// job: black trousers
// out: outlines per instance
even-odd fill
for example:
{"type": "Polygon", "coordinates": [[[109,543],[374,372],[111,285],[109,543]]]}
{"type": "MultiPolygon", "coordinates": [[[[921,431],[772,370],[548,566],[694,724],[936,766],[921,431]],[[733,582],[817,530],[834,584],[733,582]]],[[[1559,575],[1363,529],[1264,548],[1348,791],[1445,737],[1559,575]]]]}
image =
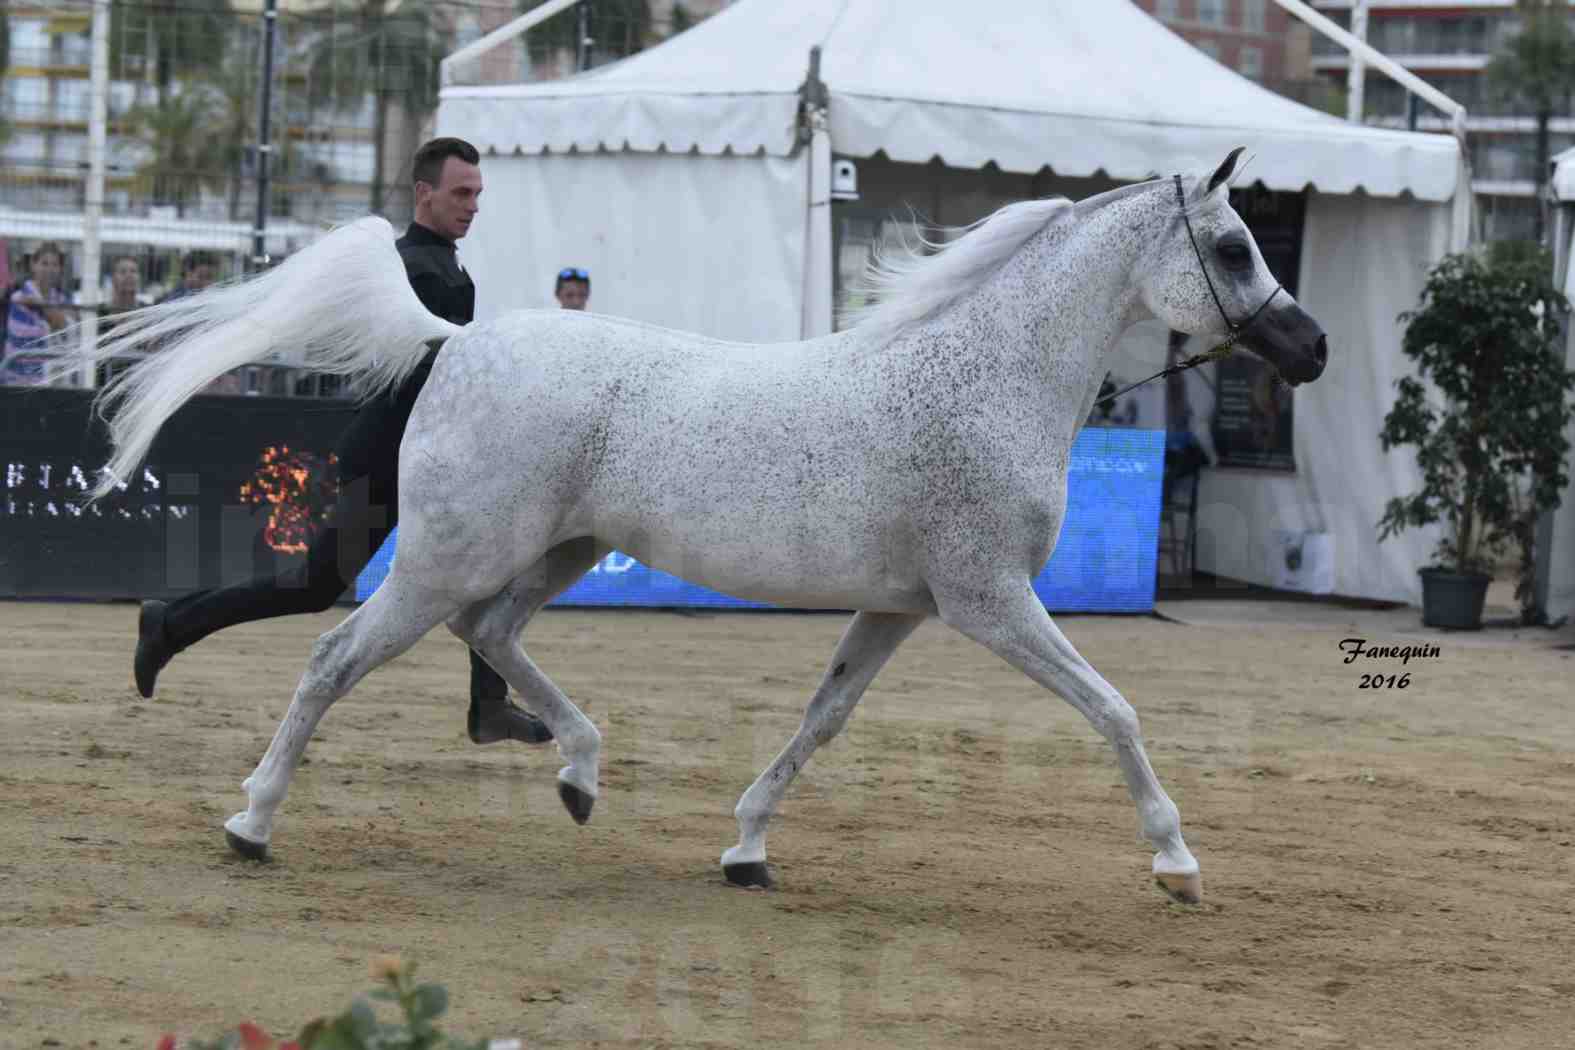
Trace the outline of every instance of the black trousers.
{"type": "MultiPolygon", "coordinates": [[[[179,651],[232,624],[328,609],[356,578],[398,523],[397,467],[399,447],[411,410],[437,356],[434,350],[398,390],[365,403],[336,444],[339,479],[337,500],[329,521],[309,546],[304,563],[282,574],[259,577],[227,587],[197,591],[171,602],[165,618],[166,639],[179,651]]],[[[472,650],[471,697],[500,698],[506,695],[506,682],[472,650]]]]}

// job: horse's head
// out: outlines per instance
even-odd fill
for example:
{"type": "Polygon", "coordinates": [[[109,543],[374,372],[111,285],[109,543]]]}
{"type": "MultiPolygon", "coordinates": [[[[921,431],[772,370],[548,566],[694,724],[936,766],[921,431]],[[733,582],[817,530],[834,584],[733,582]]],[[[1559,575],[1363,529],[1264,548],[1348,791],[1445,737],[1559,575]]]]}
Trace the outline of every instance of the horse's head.
{"type": "Polygon", "coordinates": [[[1324,331],[1272,277],[1249,230],[1228,202],[1226,189],[1242,149],[1234,149],[1209,179],[1167,181],[1170,221],[1138,269],[1138,284],[1146,309],[1176,332],[1226,339],[1237,330],[1239,343],[1273,366],[1282,378],[1294,385],[1318,379],[1327,361],[1327,343],[1324,331]]]}

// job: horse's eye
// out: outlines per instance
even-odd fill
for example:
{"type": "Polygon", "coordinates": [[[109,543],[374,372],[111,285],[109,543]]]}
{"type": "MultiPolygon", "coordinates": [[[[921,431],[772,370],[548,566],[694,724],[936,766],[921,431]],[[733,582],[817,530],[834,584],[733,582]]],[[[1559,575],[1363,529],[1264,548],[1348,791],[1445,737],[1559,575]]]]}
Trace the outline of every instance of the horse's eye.
{"type": "Polygon", "coordinates": [[[1217,248],[1218,255],[1227,267],[1236,268],[1241,268],[1250,264],[1252,258],[1250,249],[1243,243],[1235,241],[1220,244],[1217,248]]]}

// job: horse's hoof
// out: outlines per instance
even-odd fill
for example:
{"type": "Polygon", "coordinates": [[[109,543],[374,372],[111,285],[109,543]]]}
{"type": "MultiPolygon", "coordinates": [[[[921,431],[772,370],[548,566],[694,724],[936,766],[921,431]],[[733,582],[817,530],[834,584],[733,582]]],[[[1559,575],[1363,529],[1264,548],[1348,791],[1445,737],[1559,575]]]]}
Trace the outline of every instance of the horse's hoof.
{"type": "Polygon", "coordinates": [[[247,839],[226,828],[225,834],[227,842],[231,849],[244,858],[259,862],[266,862],[268,858],[268,844],[247,839]]]}
{"type": "Polygon", "coordinates": [[[731,884],[746,888],[757,887],[769,889],[775,884],[769,868],[765,861],[728,864],[724,864],[724,874],[731,884]]]}
{"type": "Polygon", "coordinates": [[[567,811],[577,824],[584,825],[590,818],[595,801],[595,797],[566,781],[560,780],[558,784],[558,793],[567,811]]]}
{"type": "Polygon", "coordinates": [[[1199,904],[1201,900],[1201,875],[1195,872],[1189,874],[1155,873],[1156,884],[1174,901],[1185,904],[1199,904]]]}

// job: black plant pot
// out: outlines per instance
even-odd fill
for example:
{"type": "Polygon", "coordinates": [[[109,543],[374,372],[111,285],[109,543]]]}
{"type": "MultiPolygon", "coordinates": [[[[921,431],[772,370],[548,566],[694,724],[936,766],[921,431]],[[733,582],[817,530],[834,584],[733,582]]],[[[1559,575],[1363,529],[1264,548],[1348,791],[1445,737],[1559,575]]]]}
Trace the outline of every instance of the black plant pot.
{"type": "Polygon", "coordinates": [[[1420,569],[1423,588],[1423,624],[1427,626],[1466,630],[1481,630],[1486,593],[1491,580],[1490,575],[1475,573],[1461,573],[1439,568],[1420,569]]]}

